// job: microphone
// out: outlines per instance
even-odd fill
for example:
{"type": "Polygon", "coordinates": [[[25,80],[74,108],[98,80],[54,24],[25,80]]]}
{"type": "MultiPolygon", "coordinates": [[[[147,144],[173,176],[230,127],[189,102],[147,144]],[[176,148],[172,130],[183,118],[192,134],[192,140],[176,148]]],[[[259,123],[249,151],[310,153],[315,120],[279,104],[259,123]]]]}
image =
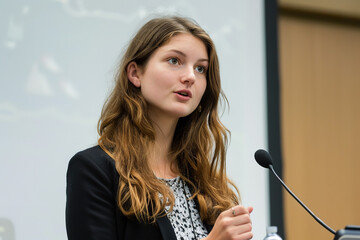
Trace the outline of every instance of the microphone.
{"type": "Polygon", "coordinates": [[[267,151],[260,149],[255,152],[255,153],[254,157],[258,164],[263,167],[266,168],[270,169],[271,171],[276,177],[287,191],[304,209],[321,225],[330,232],[335,235],[336,233],[333,229],[328,226],[319,218],[301,201],[287,186],[277,174],[274,169],[273,166],[273,162],[271,156],[267,151]]]}

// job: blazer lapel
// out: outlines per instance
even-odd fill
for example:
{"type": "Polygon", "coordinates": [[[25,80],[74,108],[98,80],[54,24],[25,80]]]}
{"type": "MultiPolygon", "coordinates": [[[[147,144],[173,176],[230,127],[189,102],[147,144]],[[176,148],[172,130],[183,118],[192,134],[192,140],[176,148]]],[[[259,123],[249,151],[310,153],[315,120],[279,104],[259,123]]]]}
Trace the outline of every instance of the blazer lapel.
{"type": "Polygon", "coordinates": [[[162,236],[164,240],[177,240],[174,230],[171,224],[169,218],[168,220],[167,216],[164,216],[160,218],[157,218],[157,222],[162,236]]]}

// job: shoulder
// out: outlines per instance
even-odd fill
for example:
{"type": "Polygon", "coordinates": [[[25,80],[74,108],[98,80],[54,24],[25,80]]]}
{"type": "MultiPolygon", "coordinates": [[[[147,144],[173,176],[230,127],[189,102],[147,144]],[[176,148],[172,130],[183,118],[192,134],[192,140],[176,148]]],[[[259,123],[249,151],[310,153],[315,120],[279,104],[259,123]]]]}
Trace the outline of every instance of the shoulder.
{"type": "Polygon", "coordinates": [[[83,176],[83,177],[91,175],[96,176],[101,179],[106,180],[110,180],[117,179],[117,174],[115,166],[115,162],[99,145],[92,147],[77,153],[70,159],[67,173],[68,177],[72,176],[76,178],[83,176]]]}
{"type": "Polygon", "coordinates": [[[95,146],[79,152],[74,155],[71,159],[69,163],[69,167],[71,167],[74,165],[88,165],[88,166],[92,165],[101,168],[113,167],[115,166],[115,162],[99,145],[95,146]]]}
{"type": "Polygon", "coordinates": [[[86,159],[90,161],[92,161],[98,164],[100,164],[104,162],[105,161],[113,161],[113,159],[98,145],[92,147],[79,152],[75,154],[73,158],[69,161],[82,161],[76,159],[86,159]]]}

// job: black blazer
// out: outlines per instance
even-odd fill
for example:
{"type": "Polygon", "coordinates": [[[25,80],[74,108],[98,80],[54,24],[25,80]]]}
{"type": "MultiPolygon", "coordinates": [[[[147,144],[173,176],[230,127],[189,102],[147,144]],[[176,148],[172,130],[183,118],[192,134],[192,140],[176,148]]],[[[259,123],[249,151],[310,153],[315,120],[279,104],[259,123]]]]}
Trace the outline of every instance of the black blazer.
{"type": "MultiPolygon", "coordinates": [[[[177,240],[171,224],[167,217],[158,218],[155,224],[145,224],[133,219],[125,217],[117,206],[117,196],[119,176],[115,167],[115,161],[98,146],[96,146],[78,153],[70,160],[67,173],[67,187],[66,192],[67,196],[66,209],[66,224],[68,239],[73,240],[85,239],[88,240],[128,240],[128,239],[177,240]]],[[[205,225],[209,233],[213,226],[205,225]]]]}

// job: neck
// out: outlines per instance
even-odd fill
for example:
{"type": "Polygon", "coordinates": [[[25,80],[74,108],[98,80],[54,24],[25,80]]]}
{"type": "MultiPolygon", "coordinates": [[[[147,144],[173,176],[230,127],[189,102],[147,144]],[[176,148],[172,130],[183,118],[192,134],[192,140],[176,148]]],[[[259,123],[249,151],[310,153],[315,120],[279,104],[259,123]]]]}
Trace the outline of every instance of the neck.
{"type": "Polygon", "coordinates": [[[178,119],[170,119],[160,118],[152,118],[153,123],[155,130],[155,139],[154,143],[150,147],[149,159],[151,168],[157,177],[164,178],[168,179],[176,177],[178,174],[177,167],[174,163],[174,159],[172,159],[170,154],[171,146],[174,135],[175,130],[178,119]]]}

